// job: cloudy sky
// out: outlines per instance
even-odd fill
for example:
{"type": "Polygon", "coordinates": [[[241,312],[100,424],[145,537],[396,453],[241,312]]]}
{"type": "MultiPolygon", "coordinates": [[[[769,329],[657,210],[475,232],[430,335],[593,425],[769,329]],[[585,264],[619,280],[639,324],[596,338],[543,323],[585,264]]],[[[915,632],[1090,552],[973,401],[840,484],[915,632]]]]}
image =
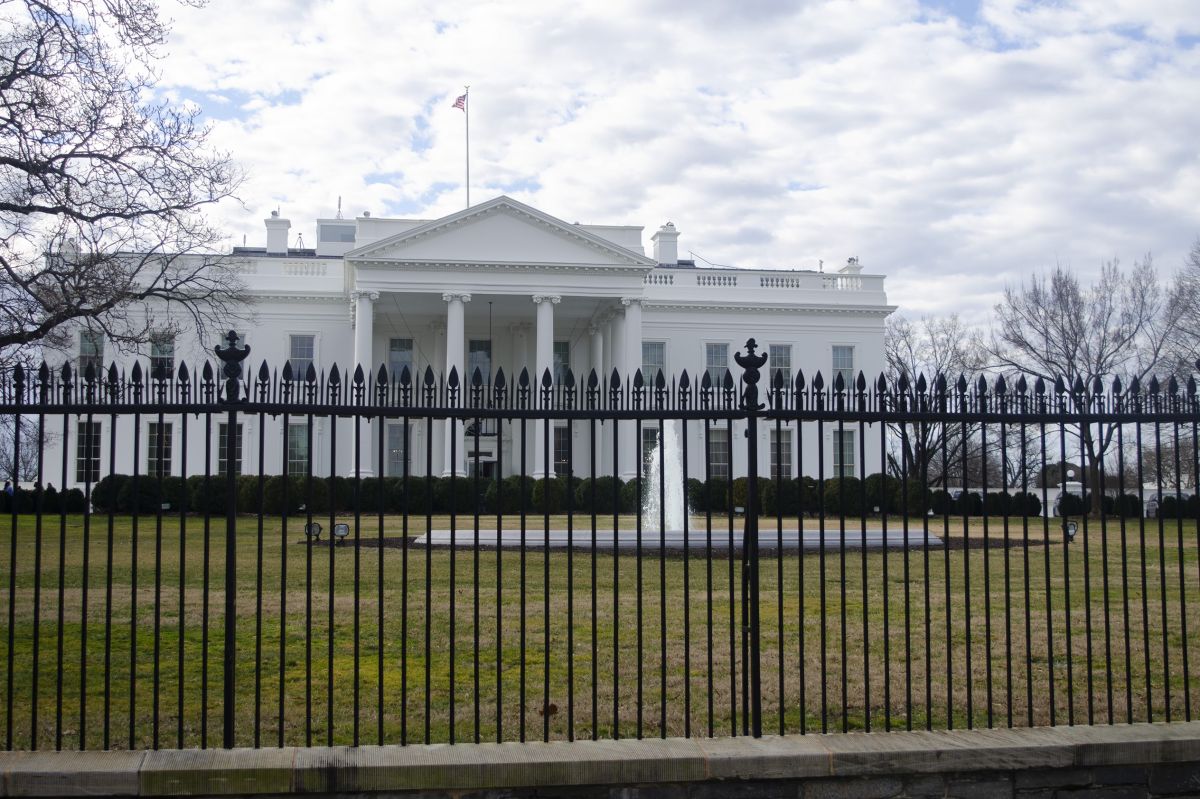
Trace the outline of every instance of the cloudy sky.
{"type": "Polygon", "coordinates": [[[218,145],[231,151],[249,174],[239,205],[218,212],[233,241],[264,244],[263,218],[277,205],[311,245],[316,216],[333,216],[340,195],[346,215],[440,216],[464,206],[464,116],[451,105],[466,83],[471,87],[471,200],[476,203],[503,192],[571,222],[645,225],[648,234],[669,219],[681,230],[681,253],[718,264],[788,268],[834,267],[856,254],[868,271],[887,274],[889,297],[909,315],[987,312],[1003,286],[1058,263],[1089,273],[1111,257],[1129,263],[1150,251],[1163,273],[1177,269],[1200,230],[1200,7],[1195,0],[796,0],[578,0],[570,2],[212,0],[201,9],[164,6],[176,27],[162,67],[161,88],[172,98],[201,106],[218,145]]]}

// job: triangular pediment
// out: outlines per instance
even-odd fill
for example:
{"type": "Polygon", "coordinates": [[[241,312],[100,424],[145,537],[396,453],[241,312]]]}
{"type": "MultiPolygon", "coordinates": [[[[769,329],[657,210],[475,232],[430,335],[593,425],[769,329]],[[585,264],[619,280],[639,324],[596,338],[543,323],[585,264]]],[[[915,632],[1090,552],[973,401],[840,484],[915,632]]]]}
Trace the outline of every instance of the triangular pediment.
{"type": "Polygon", "coordinates": [[[592,233],[502,195],[495,199],[357,248],[347,253],[345,257],[352,260],[445,263],[595,265],[654,267],[653,260],[592,233]]]}

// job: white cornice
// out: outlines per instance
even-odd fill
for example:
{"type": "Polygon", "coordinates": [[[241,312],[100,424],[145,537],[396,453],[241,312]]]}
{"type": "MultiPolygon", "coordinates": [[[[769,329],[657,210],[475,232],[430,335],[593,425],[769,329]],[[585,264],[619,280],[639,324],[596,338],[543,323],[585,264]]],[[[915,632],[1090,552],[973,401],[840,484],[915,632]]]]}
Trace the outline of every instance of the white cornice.
{"type": "Polygon", "coordinates": [[[648,310],[677,311],[725,311],[747,313],[809,313],[818,314],[887,316],[896,310],[898,306],[884,305],[825,305],[803,304],[745,304],[690,302],[660,302],[643,300],[643,307],[648,310]]]}
{"type": "Polygon", "coordinates": [[[501,213],[520,218],[525,221],[582,244],[595,251],[602,253],[609,259],[615,259],[628,265],[652,268],[657,265],[652,259],[634,252],[590,232],[505,196],[501,196],[480,204],[352,250],[346,254],[347,260],[353,260],[379,258],[378,254],[404,244],[438,234],[487,215],[501,213]]]}
{"type": "Polygon", "coordinates": [[[343,292],[318,295],[313,294],[299,295],[265,294],[249,292],[255,301],[303,303],[346,303],[349,294],[343,292]]]}

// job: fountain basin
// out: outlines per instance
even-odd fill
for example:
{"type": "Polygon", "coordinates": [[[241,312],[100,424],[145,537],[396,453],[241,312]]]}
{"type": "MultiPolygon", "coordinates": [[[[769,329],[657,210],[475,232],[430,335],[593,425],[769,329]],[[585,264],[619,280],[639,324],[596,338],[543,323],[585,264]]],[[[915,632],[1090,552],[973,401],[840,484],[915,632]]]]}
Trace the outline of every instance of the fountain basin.
{"type": "MultiPolygon", "coordinates": [[[[786,531],[781,535],[774,530],[759,531],[759,550],[801,550],[838,550],[843,544],[839,529],[786,531]]],[[[590,527],[569,532],[564,529],[547,530],[530,528],[523,535],[526,548],[578,549],[591,551],[593,536],[590,527]]],[[[703,530],[671,530],[664,533],[643,531],[641,535],[641,549],[656,551],[663,547],[668,550],[704,552],[708,545],[708,534],[703,530]]],[[[864,532],[858,528],[845,531],[845,546],[849,549],[905,548],[906,544],[903,530],[869,528],[864,532]]],[[[450,530],[441,529],[413,540],[412,547],[428,546],[468,549],[475,547],[476,535],[472,528],[457,530],[452,537],[450,530]]],[[[598,550],[635,550],[639,544],[636,531],[624,530],[598,529],[595,534],[595,545],[598,550]]],[[[519,548],[522,543],[522,533],[518,530],[480,529],[478,536],[479,547],[519,548]]],[[[710,538],[713,550],[727,551],[731,544],[735,551],[740,551],[743,541],[743,532],[739,529],[730,534],[728,529],[714,529],[710,538]]],[[[927,542],[920,530],[909,530],[907,548],[920,549],[927,542]]],[[[940,548],[943,540],[931,534],[927,538],[929,548],[940,548]]]]}

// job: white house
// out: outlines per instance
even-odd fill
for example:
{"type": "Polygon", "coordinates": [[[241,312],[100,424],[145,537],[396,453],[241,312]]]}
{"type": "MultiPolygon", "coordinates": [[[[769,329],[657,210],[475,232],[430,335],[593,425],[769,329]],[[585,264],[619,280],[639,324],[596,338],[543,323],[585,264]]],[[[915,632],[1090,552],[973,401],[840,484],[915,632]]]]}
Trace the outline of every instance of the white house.
{"type": "MultiPolygon", "coordinates": [[[[696,378],[706,369],[720,379],[727,368],[739,374],[732,355],[752,336],[770,356],[769,367],[792,379],[799,368],[807,374],[876,376],[884,369],[884,318],[895,309],[887,303],[882,275],[865,274],[854,258],[833,274],[803,270],[702,268],[678,257],[679,232],[670,222],[653,232],[646,255],[642,227],[572,224],[504,196],[434,220],[379,218],[317,219],[315,248],[292,248],[292,222],[273,213],[266,221],[266,247],[235,247],[233,255],[254,303],[243,337],[252,350],[246,369],[253,376],[263,360],[274,369],[289,361],[300,376],[311,362],[318,368],[386,365],[393,376],[407,365],[417,375],[430,365],[439,375],[455,368],[468,378],[477,366],[489,381],[499,367],[512,377],[528,365],[532,374],[610,372],[677,375],[683,368],[696,378]]],[[[172,474],[203,474],[206,453],[215,472],[226,458],[219,418],[210,427],[192,419],[143,417],[135,450],[132,418],[121,418],[112,432],[109,418],[76,419],[65,447],[50,447],[46,472],[74,485],[110,472],[110,454],[119,473],[156,473],[160,466],[172,474]],[[155,457],[160,434],[168,454],[161,465],[155,457]],[[181,441],[187,432],[186,465],[181,441]]],[[[356,473],[353,422],[315,418],[310,452],[306,418],[249,417],[242,423],[241,472],[280,474],[285,456],[293,473],[311,465],[315,475],[356,473]]],[[[498,450],[505,476],[518,470],[519,431],[514,424],[485,425],[477,456],[439,420],[429,436],[423,419],[386,421],[383,472],[398,475],[405,467],[405,423],[408,427],[411,475],[425,474],[425,449],[431,446],[433,474],[495,472],[498,450]]],[[[529,471],[537,477],[563,471],[571,451],[575,475],[589,475],[588,424],[559,422],[552,428],[551,463],[543,463],[542,425],[531,423],[527,451],[529,471]]],[[[798,452],[795,429],[784,429],[781,462],[775,463],[774,429],[762,431],[760,472],[794,476],[818,472],[815,425],[798,452]]],[[[857,429],[846,429],[843,439],[825,425],[825,474],[859,470],[860,444],[865,445],[868,473],[880,470],[878,435],[856,442],[857,429]]],[[[638,463],[633,424],[621,424],[620,463],[612,464],[611,424],[601,425],[600,473],[632,478],[638,463]]],[[[140,356],[174,368],[212,358],[213,341],[161,341],[140,356]]],[[[711,432],[713,476],[744,474],[745,447],[730,444],[725,426],[711,432]]],[[[79,341],[79,364],[132,361],[84,334],[79,341]]],[[[378,432],[361,425],[361,475],[379,471],[378,432]]],[[[704,476],[703,425],[689,424],[689,473],[704,476]]],[[[650,423],[643,434],[649,442],[657,432],[650,423]]]]}

